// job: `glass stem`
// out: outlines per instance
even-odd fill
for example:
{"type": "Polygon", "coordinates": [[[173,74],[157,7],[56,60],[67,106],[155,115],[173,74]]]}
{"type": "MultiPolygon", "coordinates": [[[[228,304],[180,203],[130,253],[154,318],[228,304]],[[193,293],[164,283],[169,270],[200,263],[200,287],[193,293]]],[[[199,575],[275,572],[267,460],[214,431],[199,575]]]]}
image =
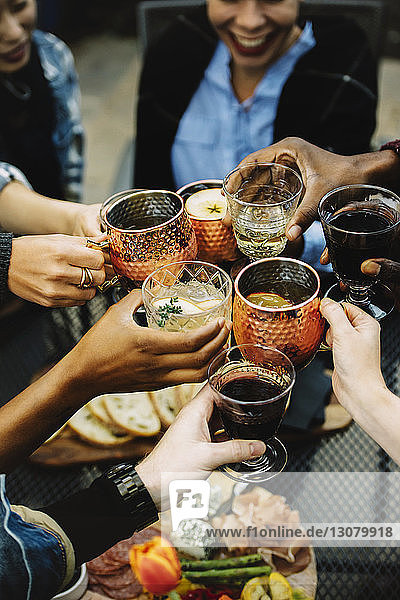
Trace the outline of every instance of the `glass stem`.
{"type": "Polygon", "coordinates": [[[369,286],[363,287],[350,287],[349,292],[347,296],[347,301],[354,304],[359,305],[367,305],[370,303],[369,296],[369,286]]]}

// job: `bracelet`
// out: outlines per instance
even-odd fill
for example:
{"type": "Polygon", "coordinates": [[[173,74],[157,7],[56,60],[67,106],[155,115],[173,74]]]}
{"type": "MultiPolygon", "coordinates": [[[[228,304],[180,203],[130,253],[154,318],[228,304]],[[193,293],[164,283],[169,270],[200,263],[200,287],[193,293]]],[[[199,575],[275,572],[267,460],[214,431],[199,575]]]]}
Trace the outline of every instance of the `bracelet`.
{"type": "Polygon", "coordinates": [[[158,520],[158,511],[145,485],[137,473],[134,467],[130,464],[122,463],[106,471],[103,476],[112,482],[116,487],[120,495],[122,500],[130,513],[134,516],[135,522],[135,529],[140,530],[150,525],[158,520]]]}
{"type": "Polygon", "coordinates": [[[400,140],[395,140],[387,143],[382,146],[381,145],[380,151],[387,150],[391,150],[395,152],[400,159],[400,140]]]}

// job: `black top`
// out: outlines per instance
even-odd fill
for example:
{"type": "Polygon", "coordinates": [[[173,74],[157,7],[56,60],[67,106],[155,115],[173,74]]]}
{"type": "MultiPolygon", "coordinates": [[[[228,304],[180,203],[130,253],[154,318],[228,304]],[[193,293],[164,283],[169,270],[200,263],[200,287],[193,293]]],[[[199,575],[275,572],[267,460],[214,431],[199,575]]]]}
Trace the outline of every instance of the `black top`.
{"type": "MultiPolygon", "coordinates": [[[[274,129],[274,142],[288,136],[298,136],[326,149],[343,154],[354,154],[368,151],[371,136],[374,130],[377,99],[376,65],[369,48],[367,39],[363,31],[351,21],[341,17],[311,18],[316,45],[298,61],[281,94],[274,129]]],[[[139,89],[134,179],[134,187],[146,187],[166,189],[175,189],[170,156],[178,125],[212,58],[219,38],[210,24],[204,7],[199,7],[186,16],[180,15],[171,25],[149,48],[146,54],[139,89]]]]}
{"type": "Polygon", "coordinates": [[[55,116],[54,100],[43,70],[34,40],[31,46],[31,55],[28,64],[16,73],[9,76],[3,75],[0,79],[0,160],[7,162],[19,168],[24,174],[36,192],[52,197],[62,197],[61,174],[60,166],[52,139],[52,134],[54,130],[55,116]]]}

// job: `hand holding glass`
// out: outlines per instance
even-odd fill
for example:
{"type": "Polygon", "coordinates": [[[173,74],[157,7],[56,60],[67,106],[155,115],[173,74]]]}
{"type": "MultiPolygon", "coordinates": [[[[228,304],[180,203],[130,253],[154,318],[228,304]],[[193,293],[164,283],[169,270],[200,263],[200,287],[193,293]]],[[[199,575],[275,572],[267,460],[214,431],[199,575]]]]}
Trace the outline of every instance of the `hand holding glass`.
{"type": "Polygon", "coordinates": [[[328,290],[327,296],[337,301],[345,300],[357,305],[378,320],[389,314],[394,305],[388,289],[374,283],[373,279],[362,273],[360,264],[369,258],[391,258],[395,238],[400,234],[400,198],[390,190],[368,185],[349,185],[332,190],[323,197],[319,205],[319,213],[333,270],[338,279],[349,287],[347,292],[343,292],[338,283],[328,290]]]}

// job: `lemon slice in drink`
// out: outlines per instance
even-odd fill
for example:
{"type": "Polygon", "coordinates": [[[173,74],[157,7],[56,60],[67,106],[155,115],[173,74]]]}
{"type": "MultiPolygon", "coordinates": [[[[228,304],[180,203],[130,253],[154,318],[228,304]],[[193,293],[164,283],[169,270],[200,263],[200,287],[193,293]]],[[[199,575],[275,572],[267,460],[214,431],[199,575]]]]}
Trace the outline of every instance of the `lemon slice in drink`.
{"type": "Polygon", "coordinates": [[[221,193],[220,188],[212,188],[210,189],[200,190],[189,197],[185,204],[186,209],[190,216],[200,219],[213,220],[219,220],[224,218],[227,211],[227,204],[225,198],[221,193]]]}
{"type": "Polygon", "coordinates": [[[253,293],[247,296],[247,300],[262,307],[275,308],[289,307],[293,304],[278,294],[265,292],[256,292],[258,293],[253,293]]]}
{"type": "MultiPolygon", "coordinates": [[[[180,313],[181,315],[196,314],[203,312],[205,309],[200,307],[196,304],[190,300],[179,297],[174,297],[177,299],[173,302],[172,306],[182,309],[180,313]]],[[[152,306],[157,309],[166,307],[166,305],[171,306],[171,297],[163,297],[165,298],[156,299],[153,303],[152,301],[152,306]]]]}
{"type": "Polygon", "coordinates": [[[206,311],[211,309],[215,307],[221,303],[222,299],[212,298],[214,299],[209,299],[202,301],[196,302],[196,306],[198,306],[202,311],[206,311]]]}

